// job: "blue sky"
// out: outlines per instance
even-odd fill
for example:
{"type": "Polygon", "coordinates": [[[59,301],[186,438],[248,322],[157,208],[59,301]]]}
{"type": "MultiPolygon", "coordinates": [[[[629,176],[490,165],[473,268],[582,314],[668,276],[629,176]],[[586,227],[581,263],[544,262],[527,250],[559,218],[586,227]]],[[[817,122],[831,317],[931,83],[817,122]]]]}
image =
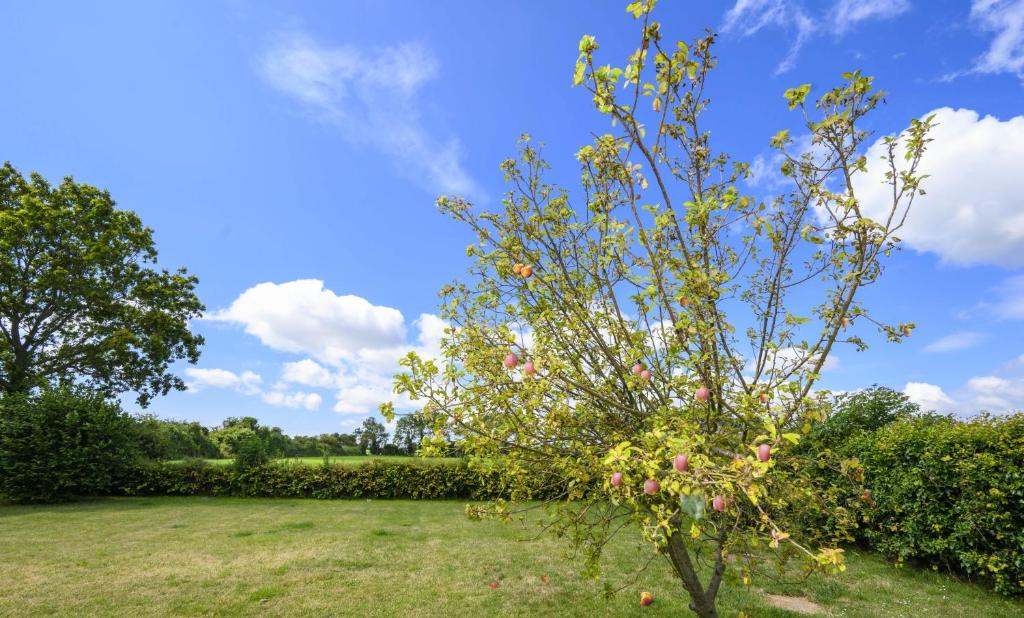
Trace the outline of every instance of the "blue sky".
{"type": "MultiPolygon", "coordinates": [[[[504,191],[497,164],[512,153],[522,131],[544,142],[556,179],[570,185],[578,174],[571,154],[606,125],[583,92],[568,87],[580,34],[597,35],[605,61],[620,64],[635,44],[634,25],[619,2],[110,2],[5,3],[0,46],[5,62],[0,158],[54,180],[66,175],[104,188],[155,230],[162,265],[187,267],[200,277],[199,293],[210,314],[195,325],[208,339],[201,362],[187,374],[193,390],[159,399],[149,409],[159,415],[216,424],[227,415],[249,414],[294,434],[351,430],[388,394],[388,379],[396,358],[409,348],[432,351],[441,327],[434,315],[439,286],[465,271],[467,231],[435,211],[438,193],[460,192],[487,206],[504,191]]],[[[1024,87],[1024,0],[726,0],[661,3],[658,18],[667,37],[690,39],[707,27],[721,31],[709,119],[716,145],[764,172],[746,189],[766,195],[773,183],[767,137],[795,122],[780,96],[785,88],[807,82],[825,88],[847,70],[860,67],[891,95],[871,122],[879,135],[899,131],[912,118],[937,110],[940,123],[926,169],[934,176],[904,235],[907,246],[867,298],[895,320],[912,319],[919,327],[904,345],[876,345],[863,354],[842,348],[824,383],[834,389],[851,389],[877,383],[904,390],[928,407],[964,413],[1024,408],[1024,87]]]]}

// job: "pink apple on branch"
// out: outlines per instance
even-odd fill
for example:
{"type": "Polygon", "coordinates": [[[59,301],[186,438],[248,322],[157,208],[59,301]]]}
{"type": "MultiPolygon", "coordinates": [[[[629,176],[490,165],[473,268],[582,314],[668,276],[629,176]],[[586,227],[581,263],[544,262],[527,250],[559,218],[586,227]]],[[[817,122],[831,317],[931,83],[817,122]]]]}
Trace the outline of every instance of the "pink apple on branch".
{"type": "Polygon", "coordinates": [[[762,462],[766,462],[770,460],[771,456],[771,446],[767,444],[762,444],[758,446],[757,452],[757,456],[758,460],[762,462]]]}
{"type": "Polygon", "coordinates": [[[643,489],[645,494],[650,495],[654,495],[660,491],[660,483],[655,479],[647,479],[644,483],[643,489]]]}
{"type": "Polygon", "coordinates": [[[701,385],[695,392],[695,399],[698,401],[705,402],[709,400],[711,392],[707,387],[701,385]]]}
{"type": "Polygon", "coordinates": [[[518,363],[518,358],[516,354],[509,352],[505,357],[503,362],[504,366],[508,369],[512,369],[516,367],[518,363]]]}

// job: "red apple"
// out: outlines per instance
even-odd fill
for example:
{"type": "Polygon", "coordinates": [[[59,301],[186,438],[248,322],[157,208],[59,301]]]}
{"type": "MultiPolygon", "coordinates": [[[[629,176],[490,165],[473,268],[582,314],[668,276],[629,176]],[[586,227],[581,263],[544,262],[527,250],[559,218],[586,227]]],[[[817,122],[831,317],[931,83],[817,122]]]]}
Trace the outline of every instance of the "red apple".
{"type": "Polygon", "coordinates": [[[647,479],[644,483],[644,493],[648,495],[648,496],[652,496],[660,491],[661,491],[661,483],[658,482],[657,479],[647,479]]]}
{"type": "Polygon", "coordinates": [[[652,374],[649,370],[645,369],[640,373],[640,377],[645,381],[650,381],[652,376],[652,374]]]}
{"type": "Polygon", "coordinates": [[[762,392],[760,395],[760,400],[762,404],[766,404],[768,403],[770,399],[770,395],[766,392],[762,392]]]}
{"type": "Polygon", "coordinates": [[[719,494],[714,497],[712,505],[715,510],[720,512],[724,512],[726,505],[726,501],[724,496],[719,494]]]}
{"type": "Polygon", "coordinates": [[[521,263],[516,263],[512,268],[513,273],[517,274],[517,275],[521,273],[521,269],[525,266],[521,263]]]}
{"type": "Polygon", "coordinates": [[[680,305],[685,308],[686,307],[690,304],[690,302],[688,298],[684,296],[680,296],[678,300],[679,300],[680,305]]]}
{"type": "Polygon", "coordinates": [[[531,277],[533,273],[533,269],[532,265],[525,265],[520,269],[520,274],[525,278],[531,277]]]}
{"type": "Polygon", "coordinates": [[[653,595],[649,592],[644,591],[641,595],[640,600],[640,604],[643,606],[648,606],[652,604],[654,600],[653,595]]]}
{"type": "Polygon", "coordinates": [[[518,363],[518,359],[515,354],[510,352],[505,356],[503,363],[506,368],[511,369],[515,368],[518,363]]]}
{"type": "Polygon", "coordinates": [[[610,482],[612,486],[617,488],[621,485],[622,481],[622,476],[623,476],[621,472],[616,472],[611,475],[610,482]]]}
{"type": "Polygon", "coordinates": [[[766,462],[770,460],[771,454],[771,446],[767,444],[760,444],[757,450],[757,456],[758,460],[762,462],[766,462]]]}
{"type": "Polygon", "coordinates": [[[674,457],[673,464],[676,471],[682,473],[686,472],[689,468],[689,460],[688,455],[678,454],[674,457]]]}
{"type": "Polygon", "coordinates": [[[498,582],[493,580],[489,583],[490,588],[495,589],[498,587],[498,582]]]}
{"type": "Polygon", "coordinates": [[[632,371],[634,375],[638,375],[642,373],[644,371],[644,367],[642,363],[637,363],[632,367],[632,371]]]}
{"type": "Polygon", "coordinates": [[[695,399],[702,402],[705,402],[709,400],[711,392],[707,387],[701,386],[696,390],[695,395],[695,399]]]}
{"type": "Polygon", "coordinates": [[[536,369],[534,364],[532,361],[528,361],[524,364],[523,369],[524,373],[531,376],[536,373],[536,369]]]}
{"type": "Polygon", "coordinates": [[[546,574],[541,577],[542,582],[546,584],[550,581],[550,577],[546,574]]]}

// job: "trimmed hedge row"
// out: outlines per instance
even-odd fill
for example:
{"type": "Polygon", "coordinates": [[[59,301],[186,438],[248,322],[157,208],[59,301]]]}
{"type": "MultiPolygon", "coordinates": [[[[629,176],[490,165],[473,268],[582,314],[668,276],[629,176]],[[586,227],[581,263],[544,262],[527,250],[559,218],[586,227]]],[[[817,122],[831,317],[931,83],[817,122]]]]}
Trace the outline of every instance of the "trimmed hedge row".
{"type": "Polygon", "coordinates": [[[1000,418],[982,417],[965,422],[935,415],[923,415],[890,423],[877,430],[856,436],[839,450],[860,459],[865,469],[865,485],[870,489],[874,507],[866,510],[869,520],[861,530],[861,538],[876,549],[899,560],[921,562],[954,570],[991,582],[996,591],[1006,594],[1024,594],[1024,413],[1000,418]]]}
{"type": "MultiPolygon", "coordinates": [[[[364,498],[453,499],[487,500],[507,497],[508,492],[499,474],[483,474],[472,470],[464,463],[422,463],[370,462],[359,466],[331,465],[324,466],[272,464],[241,470],[228,466],[194,465],[155,463],[139,467],[122,489],[125,495],[142,496],[154,495],[311,498],[321,499],[364,498]]],[[[540,497],[540,491],[532,497],[540,497]]]]}
{"type": "MultiPolygon", "coordinates": [[[[818,426],[798,448],[805,454],[828,460],[855,458],[863,465],[865,494],[853,486],[844,487],[842,476],[825,466],[804,471],[815,476],[824,489],[846,493],[845,518],[857,522],[856,540],[896,560],[933,566],[989,583],[998,592],[1009,595],[1024,595],[1024,412],[1000,417],[982,416],[965,421],[930,413],[923,413],[902,394],[886,388],[877,387],[839,397],[828,420],[818,426]]],[[[832,529],[831,513],[823,515],[807,505],[794,514],[801,524],[828,533],[832,529]]]]}

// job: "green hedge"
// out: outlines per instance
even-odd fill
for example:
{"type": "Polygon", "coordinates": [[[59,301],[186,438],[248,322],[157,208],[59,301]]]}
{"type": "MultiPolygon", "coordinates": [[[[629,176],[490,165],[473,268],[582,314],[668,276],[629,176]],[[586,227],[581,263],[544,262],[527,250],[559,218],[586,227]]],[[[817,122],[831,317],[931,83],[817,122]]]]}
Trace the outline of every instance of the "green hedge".
{"type": "Polygon", "coordinates": [[[1000,418],[982,417],[965,422],[930,414],[902,420],[856,437],[841,448],[844,453],[859,457],[865,468],[865,485],[870,489],[874,507],[864,509],[869,518],[860,535],[876,549],[895,558],[950,568],[991,582],[996,590],[1005,594],[1024,594],[1024,413],[1000,418]]]}
{"type": "MultiPolygon", "coordinates": [[[[154,463],[138,468],[123,488],[123,494],[130,495],[213,496],[313,498],[322,499],[357,498],[461,499],[486,500],[506,497],[508,492],[497,473],[480,473],[472,470],[464,463],[411,463],[371,462],[358,466],[334,465],[323,466],[293,465],[274,463],[244,470],[223,466],[154,463]]],[[[537,491],[532,497],[540,497],[543,492],[537,491]]]]}
{"type": "Polygon", "coordinates": [[[121,411],[118,405],[97,394],[78,392],[65,387],[30,395],[7,395],[0,398],[0,499],[26,503],[60,502],[82,496],[104,495],[116,490],[130,474],[138,455],[132,419],[121,411]]]}

